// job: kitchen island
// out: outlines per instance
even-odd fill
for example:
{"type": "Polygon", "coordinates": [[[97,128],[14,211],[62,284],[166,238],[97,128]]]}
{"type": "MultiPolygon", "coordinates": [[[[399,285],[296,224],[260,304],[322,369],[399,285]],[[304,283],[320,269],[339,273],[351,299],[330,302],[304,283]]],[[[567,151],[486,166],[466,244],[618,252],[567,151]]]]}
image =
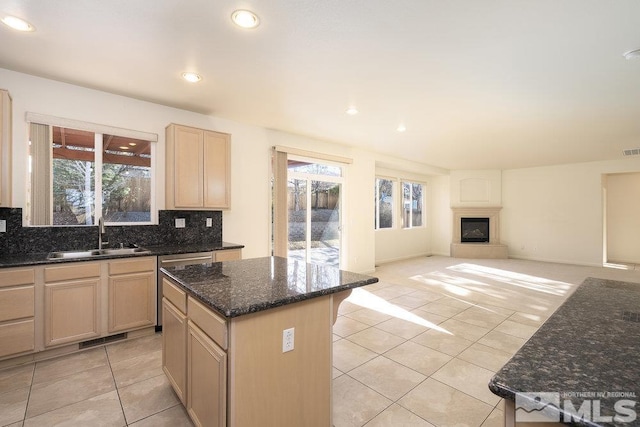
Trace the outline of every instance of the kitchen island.
{"type": "Polygon", "coordinates": [[[505,425],[542,427],[541,419],[557,425],[567,424],[586,426],[640,426],[636,413],[640,411],[637,403],[640,393],[640,284],[599,279],[588,278],[563,305],[559,308],[490,381],[489,387],[493,393],[505,398],[505,425]]]}
{"type": "Polygon", "coordinates": [[[332,328],[340,302],[355,288],[378,282],[377,278],[344,271],[328,266],[315,265],[279,257],[265,257],[252,259],[161,269],[163,276],[163,368],[173,387],[196,425],[217,426],[331,426],[332,328]]]}

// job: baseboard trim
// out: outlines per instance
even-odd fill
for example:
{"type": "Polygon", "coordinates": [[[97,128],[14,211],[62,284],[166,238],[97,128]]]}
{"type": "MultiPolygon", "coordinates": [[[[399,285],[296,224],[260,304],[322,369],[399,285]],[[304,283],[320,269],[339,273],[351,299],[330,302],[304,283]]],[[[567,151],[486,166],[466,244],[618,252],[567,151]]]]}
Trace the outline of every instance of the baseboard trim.
{"type": "Polygon", "coordinates": [[[576,261],[569,260],[540,258],[536,257],[520,256],[509,254],[509,259],[513,259],[531,261],[532,261],[561,264],[566,265],[571,265],[591,267],[603,267],[603,263],[592,263],[576,261]]]}
{"type": "Polygon", "coordinates": [[[423,253],[419,254],[413,254],[405,256],[388,259],[382,260],[376,260],[374,265],[378,266],[391,263],[405,260],[410,259],[424,257],[428,257],[432,255],[431,253],[423,253]]]}

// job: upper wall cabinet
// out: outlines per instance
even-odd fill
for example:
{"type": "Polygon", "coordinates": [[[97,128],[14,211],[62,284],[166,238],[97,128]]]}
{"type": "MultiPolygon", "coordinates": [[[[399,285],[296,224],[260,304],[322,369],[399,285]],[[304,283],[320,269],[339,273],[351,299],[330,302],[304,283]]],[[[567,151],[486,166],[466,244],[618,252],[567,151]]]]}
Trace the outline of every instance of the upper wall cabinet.
{"type": "Polygon", "coordinates": [[[166,209],[230,209],[230,135],[222,133],[173,124],[166,127],[166,209]]]}
{"type": "Polygon", "coordinates": [[[9,93],[5,90],[0,90],[0,206],[5,207],[10,207],[11,203],[12,150],[12,134],[11,130],[12,122],[12,101],[9,93]]]}

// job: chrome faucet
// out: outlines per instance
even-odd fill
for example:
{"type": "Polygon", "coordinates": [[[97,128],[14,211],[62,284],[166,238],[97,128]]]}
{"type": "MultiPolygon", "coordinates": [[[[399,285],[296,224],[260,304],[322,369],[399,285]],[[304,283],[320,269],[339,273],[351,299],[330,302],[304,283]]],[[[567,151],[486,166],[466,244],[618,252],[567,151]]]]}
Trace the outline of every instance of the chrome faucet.
{"type": "Polygon", "coordinates": [[[101,250],[103,249],[103,245],[109,244],[109,242],[107,241],[103,241],[102,238],[103,234],[106,233],[106,229],[104,224],[104,220],[101,216],[98,221],[99,238],[98,239],[98,249],[101,250]]]}

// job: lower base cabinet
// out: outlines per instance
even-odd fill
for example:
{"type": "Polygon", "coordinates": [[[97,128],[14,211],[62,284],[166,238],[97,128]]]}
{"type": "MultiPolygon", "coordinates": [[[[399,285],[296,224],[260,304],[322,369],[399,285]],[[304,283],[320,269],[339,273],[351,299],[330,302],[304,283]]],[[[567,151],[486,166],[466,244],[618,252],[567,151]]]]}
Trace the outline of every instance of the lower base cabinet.
{"type": "Polygon", "coordinates": [[[189,322],[188,330],[187,365],[188,372],[187,379],[188,388],[186,409],[194,422],[197,426],[213,426],[222,427],[226,426],[226,413],[227,355],[220,347],[192,322],[189,322]]]}
{"type": "Polygon", "coordinates": [[[99,296],[100,278],[73,281],[49,284],[45,284],[45,346],[50,346],[86,340],[100,336],[99,313],[99,296]]]}
{"type": "Polygon", "coordinates": [[[196,426],[244,427],[265,426],[290,426],[323,427],[331,426],[331,364],[333,303],[339,304],[346,295],[328,295],[229,319],[208,308],[197,299],[187,294],[183,288],[163,277],[163,316],[163,368],[174,389],[183,402],[190,417],[196,426]],[[295,326],[295,350],[282,352],[282,330],[295,326]]]}
{"type": "Polygon", "coordinates": [[[162,331],[163,341],[162,360],[163,358],[163,369],[181,402],[186,406],[187,402],[186,398],[187,362],[186,358],[187,338],[187,319],[186,314],[181,311],[166,298],[163,298],[162,312],[163,320],[163,327],[162,331]]]}
{"type": "Polygon", "coordinates": [[[0,357],[31,351],[34,349],[34,335],[35,331],[33,318],[31,318],[0,324],[0,357]]]}
{"type": "Polygon", "coordinates": [[[109,266],[109,275],[108,290],[109,294],[108,305],[108,333],[114,333],[154,325],[156,316],[156,301],[155,297],[156,285],[155,273],[156,263],[154,258],[147,258],[110,261],[109,266]]]}
{"type": "Polygon", "coordinates": [[[34,319],[35,309],[35,270],[31,268],[20,268],[16,269],[3,269],[0,273],[0,357],[3,357],[33,351],[35,347],[35,323],[34,319]]]}

